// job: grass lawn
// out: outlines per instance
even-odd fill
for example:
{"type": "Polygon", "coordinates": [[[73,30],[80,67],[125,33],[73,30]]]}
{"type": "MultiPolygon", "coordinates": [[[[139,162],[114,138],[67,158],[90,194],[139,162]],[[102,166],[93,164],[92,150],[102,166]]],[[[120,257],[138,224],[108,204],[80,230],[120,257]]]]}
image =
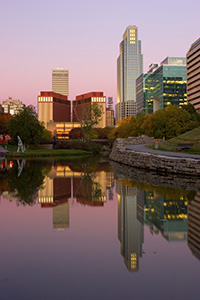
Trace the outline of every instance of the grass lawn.
{"type": "MultiPolygon", "coordinates": [[[[158,146],[158,150],[166,151],[170,151],[181,152],[192,154],[200,154],[200,127],[198,127],[179,136],[166,141],[164,141],[160,142],[158,146]],[[188,150],[178,150],[176,149],[179,143],[193,143],[193,145],[192,149],[188,150]]],[[[154,145],[149,146],[149,147],[154,149],[154,145]]]]}
{"type": "MultiPolygon", "coordinates": [[[[23,153],[21,152],[17,153],[17,146],[9,145],[8,144],[7,149],[7,150],[12,152],[6,153],[5,152],[6,157],[13,158],[18,158],[27,157],[25,158],[32,157],[41,157],[45,158],[52,157],[61,157],[74,158],[78,156],[87,156],[92,154],[91,152],[82,150],[68,149],[40,149],[42,148],[34,149],[28,149],[23,153]]],[[[5,149],[5,145],[1,145],[4,146],[5,149]]]]}

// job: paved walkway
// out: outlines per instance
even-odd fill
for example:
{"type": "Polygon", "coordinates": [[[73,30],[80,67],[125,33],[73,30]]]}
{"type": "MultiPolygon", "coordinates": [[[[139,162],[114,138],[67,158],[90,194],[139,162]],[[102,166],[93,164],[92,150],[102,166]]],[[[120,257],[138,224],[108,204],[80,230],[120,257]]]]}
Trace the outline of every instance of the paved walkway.
{"type": "Polygon", "coordinates": [[[171,157],[186,158],[199,159],[200,161],[200,155],[191,154],[183,153],[174,152],[162,151],[152,149],[145,147],[146,145],[142,144],[144,145],[129,145],[125,146],[125,147],[126,150],[130,150],[140,152],[144,152],[158,155],[171,157]]]}

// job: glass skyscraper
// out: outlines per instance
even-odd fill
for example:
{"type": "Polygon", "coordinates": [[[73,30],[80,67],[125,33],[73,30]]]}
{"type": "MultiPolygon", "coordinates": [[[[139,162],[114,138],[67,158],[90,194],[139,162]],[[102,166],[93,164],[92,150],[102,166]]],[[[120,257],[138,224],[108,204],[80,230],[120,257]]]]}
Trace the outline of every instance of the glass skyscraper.
{"type": "Polygon", "coordinates": [[[149,70],[147,74],[143,74],[137,78],[136,83],[136,91],[137,115],[143,112],[148,113],[152,113],[158,110],[166,107],[172,105],[176,105],[181,106],[187,104],[186,69],[186,58],[182,57],[168,57],[163,61],[161,62],[160,67],[158,64],[154,64],[155,68],[149,70]]]}
{"type": "Polygon", "coordinates": [[[143,71],[143,56],[141,53],[141,42],[138,38],[138,30],[137,26],[128,26],[124,33],[122,42],[120,44],[120,54],[117,60],[117,94],[116,117],[117,121],[124,118],[129,116],[136,115],[136,79],[143,71]]]}

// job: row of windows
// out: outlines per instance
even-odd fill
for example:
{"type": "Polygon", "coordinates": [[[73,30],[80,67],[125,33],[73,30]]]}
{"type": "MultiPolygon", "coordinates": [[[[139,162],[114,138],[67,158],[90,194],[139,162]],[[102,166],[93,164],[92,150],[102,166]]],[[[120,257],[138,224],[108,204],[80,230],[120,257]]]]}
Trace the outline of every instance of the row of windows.
{"type": "Polygon", "coordinates": [[[53,102],[53,98],[51,97],[38,97],[38,102],[53,102]]]}
{"type": "Polygon", "coordinates": [[[91,100],[93,102],[106,102],[105,98],[103,97],[92,97],[91,100]]]}

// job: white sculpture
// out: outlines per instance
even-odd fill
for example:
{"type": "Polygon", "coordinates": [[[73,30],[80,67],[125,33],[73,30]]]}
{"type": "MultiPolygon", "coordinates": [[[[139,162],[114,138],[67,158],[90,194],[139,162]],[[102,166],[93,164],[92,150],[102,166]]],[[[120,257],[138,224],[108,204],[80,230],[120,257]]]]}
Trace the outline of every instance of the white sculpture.
{"type": "Polygon", "coordinates": [[[18,147],[17,152],[21,151],[20,150],[21,148],[21,150],[24,154],[24,149],[22,141],[20,137],[18,136],[17,135],[18,143],[18,147]]]}

